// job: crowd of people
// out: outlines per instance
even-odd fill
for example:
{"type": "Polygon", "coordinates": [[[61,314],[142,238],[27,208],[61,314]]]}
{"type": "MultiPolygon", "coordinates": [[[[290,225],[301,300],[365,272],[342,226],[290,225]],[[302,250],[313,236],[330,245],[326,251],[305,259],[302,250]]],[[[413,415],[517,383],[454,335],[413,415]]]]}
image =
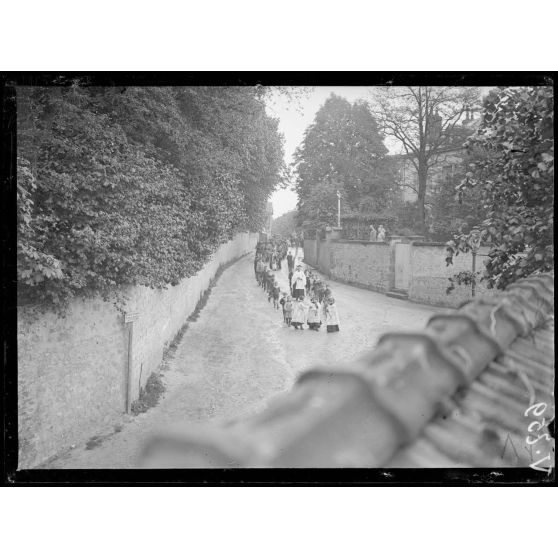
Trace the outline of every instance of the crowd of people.
{"type": "Polygon", "coordinates": [[[254,272],[259,286],[266,292],[268,299],[275,309],[283,308],[283,320],[287,327],[293,326],[297,330],[303,330],[306,324],[310,330],[318,331],[325,322],[327,332],[339,332],[339,318],[336,303],[329,286],[315,273],[308,269],[304,269],[301,262],[295,263],[298,246],[294,254],[287,241],[281,239],[257,243],[254,264],[254,272]],[[283,260],[287,260],[288,270],[289,292],[282,291],[277,278],[274,272],[282,269],[283,260]]]}

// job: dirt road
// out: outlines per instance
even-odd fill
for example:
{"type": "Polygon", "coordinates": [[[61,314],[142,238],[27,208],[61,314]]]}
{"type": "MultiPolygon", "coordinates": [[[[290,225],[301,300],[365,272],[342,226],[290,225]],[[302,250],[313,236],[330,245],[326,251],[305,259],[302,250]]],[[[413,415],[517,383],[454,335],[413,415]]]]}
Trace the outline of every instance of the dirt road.
{"type": "MultiPolygon", "coordinates": [[[[235,420],[259,410],[274,396],[290,388],[299,373],[310,366],[320,363],[331,363],[353,359],[358,354],[375,346],[380,335],[386,331],[422,328],[434,308],[387,297],[381,294],[329,281],[339,309],[341,332],[333,333],[294,330],[283,325],[281,310],[275,310],[255,281],[253,269],[253,255],[248,255],[224,271],[211,293],[196,322],[191,323],[163,374],[166,391],[158,405],[139,416],[126,417],[109,432],[100,432],[98,437],[86,447],[78,447],[46,464],[47,468],[134,468],[144,440],[154,431],[178,422],[202,422],[235,420]]],[[[277,273],[282,287],[287,290],[286,261],[283,270],[277,273]]]]}

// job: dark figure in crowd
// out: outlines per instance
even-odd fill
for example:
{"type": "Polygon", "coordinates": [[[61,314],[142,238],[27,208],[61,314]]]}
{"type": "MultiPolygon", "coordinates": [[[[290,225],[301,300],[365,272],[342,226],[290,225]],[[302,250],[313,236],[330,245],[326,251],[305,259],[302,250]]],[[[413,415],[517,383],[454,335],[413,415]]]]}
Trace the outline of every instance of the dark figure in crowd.
{"type": "Polygon", "coordinates": [[[292,254],[290,253],[288,253],[287,258],[288,269],[292,274],[294,267],[294,259],[292,254]]]}
{"type": "Polygon", "coordinates": [[[275,281],[273,287],[272,285],[271,294],[273,301],[273,305],[275,309],[279,309],[279,303],[280,289],[279,285],[277,281],[275,281]]]}
{"type": "Polygon", "coordinates": [[[266,282],[266,287],[265,289],[268,294],[268,300],[269,302],[269,298],[270,292],[273,286],[274,280],[274,275],[271,269],[268,269],[267,273],[266,282]]]}
{"type": "Polygon", "coordinates": [[[254,261],[254,271],[256,279],[258,279],[258,273],[257,269],[258,263],[261,259],[259,254],[256,254],[254,261]]]}
{"type": "Polygon", "coordinates": [[[282,308],[283,316],[284,323],[288,323],[286,321],[285,308],[285,304],[287,300],[287,293],[283,292],[279,300],[279,304],[280,304],[282,308]]]}
{"type": "Polygon", "coordinates": [[[265,267],[261,259],[258,259],[256,265],[256,278],[260,287],[262,284],[262,278],[265,267]]]}
{"type": "Polygon", "coordinates": [[[288,276],[290,288],[291,294],[292,297],[294,294],[294,287],[292,281],[293,274],[293,270],[291,269],[289,272],[288,276]]]}
{"type": "Polygon", "coordinates": [[[314,289],[315,295],[317,296],[319,303],[322,303],[324,299],[325,287],[323,282],[319,279],[315,282],[314,289]]]}
{"type": "Polygon", "coordinates": [[[291,296],[287,296],[285,301],[284,308],[284,317],[286,324],[290,327],[292,319],[293,307],[293,305],[291,296]]]}

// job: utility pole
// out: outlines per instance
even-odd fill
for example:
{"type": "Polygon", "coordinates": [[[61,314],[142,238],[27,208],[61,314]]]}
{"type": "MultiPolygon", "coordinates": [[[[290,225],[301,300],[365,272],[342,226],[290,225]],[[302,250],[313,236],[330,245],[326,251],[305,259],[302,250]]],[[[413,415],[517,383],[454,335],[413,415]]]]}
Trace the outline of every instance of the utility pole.
{"type": "Polygon", "coordinates": [[[340,228],[341,228],[340,214],[340,206],[341,194],[338,189],[337,191],[338,203],[338,210],[337,227],[340,228]]]}
{"type": "Polygon", "coordinates": [[[476,259],[477,253],[480,247],[481,242],[481,238],[479,233],[477,230],[473,230],[469,238],[469,244],[471,248],[472,252],[472,271],[471,292],[473,298],[476,294],[476,259]]]}
{"type": "Polygon", "coordinates": [[[139,319],[139,313],[126,313],[124,316],[124,323],[129,324],[128,331],[128,344],[127,367],[125,402],[125,412],[129,415],[131,411],[132,395],[133,360],[133,340],[134,322],[139,319]]]}

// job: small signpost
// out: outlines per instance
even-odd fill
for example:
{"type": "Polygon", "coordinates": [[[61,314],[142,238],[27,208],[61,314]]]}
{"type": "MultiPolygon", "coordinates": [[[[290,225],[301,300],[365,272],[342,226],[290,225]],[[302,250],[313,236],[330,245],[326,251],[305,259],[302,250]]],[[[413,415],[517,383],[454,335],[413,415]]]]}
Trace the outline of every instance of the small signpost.
{"type": "Polygon", "coordinates": [[[124,319],[125,323],[133,323],[133,322],[138,320],[139,318],[139,313],[126,313],[124,319]]]}
{"type": "Polygon", "coordinates": [[[341,194],[339,190],[337,190],[338,204],[338,212],[337,227],[339,228],[341,227],[340,216],[340,206],[341,194]]]}
{"type": "Polygon", "coordinates": [[[124,318],[124,324],[130,324],[128,328],[128,347],[126,393],[125,411],[128,415],[131,411],[131,389],[132,383],[133,361],[133,323],[138,320],[140,316],[136,311],[135,313],[125,313],[124,318]]]}
{"type": "Polygon", "coordinates": [[[480,234],[478,230],[473,230],[470,235],[468,241],[472,251],[472,278],[471,282],[472,292],[472,297],[475,297],[476,293],[475,291],[476,279],[476,259],[477,253],[480,247],[481,242],[481,238],[480,234]]]}

